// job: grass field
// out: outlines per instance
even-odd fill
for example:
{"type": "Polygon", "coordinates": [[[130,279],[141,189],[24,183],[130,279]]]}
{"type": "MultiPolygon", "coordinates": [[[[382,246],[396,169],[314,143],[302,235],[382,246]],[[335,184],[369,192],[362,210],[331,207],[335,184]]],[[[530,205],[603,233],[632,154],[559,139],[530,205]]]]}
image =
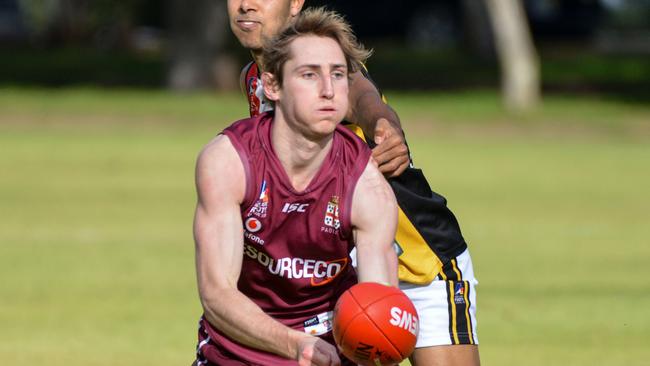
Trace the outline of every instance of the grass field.
{"type": "MultiPolygon", "coordinates": [[[[237,95],[173,95],[155,91],[105,91],[94,89],[35,90],[0,88],[0,365],[189,365],[193,357],[197,319],[200,313],[194,277],[191,226],[194,205],[193,164],[199,148],[228,123],[244,115],[244,100],[237,95]]],[[[489,91],[462,94],[388,95],[401,115],[417,164],[424,169],[435,191],[445,194],[458,217],[470,245],[478,278],[479,333],[483,365],[648,365],[650,348],[650,107],[607,100],[548,97],[544,108],[528,116],[510,116],[500,109],[497,96],[489,91]]]]}

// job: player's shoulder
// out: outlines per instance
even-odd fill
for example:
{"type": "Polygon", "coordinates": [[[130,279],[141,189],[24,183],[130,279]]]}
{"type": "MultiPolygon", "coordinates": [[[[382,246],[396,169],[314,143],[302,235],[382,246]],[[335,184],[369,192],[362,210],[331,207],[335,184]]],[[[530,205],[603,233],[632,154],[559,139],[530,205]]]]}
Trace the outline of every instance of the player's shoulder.
{"type": "Polygon", "coordinates": [[[261,127],[266,125],[272,118],[270,114],[263,114],[258,116],[242,119],[233,123],[207,143],[200,152],[197,161],[197,168],[215,169],[227,169],[233,165],[240,166],[245,154],[259,144],[258,139],[258,131],[261,127]]]}
{"type": "Polygon", "coordinates": [[[366,165],[355,187],[352,199],[351,216],[353,226],[360,227],[367,227],[381,223],[386,223],[397,219],[397,215],[398,205],[394,194],[390,186],[377,167],[374,161],[370,160],[366,165]]]}
{"type": "Polygon", "coordinates": [[[361,174],[355,190],[355,196],[360,196],[364,202],[375,204],[380,211],[388,209],[393,209],[397,207],[396,199],[393,191],[383,175],[378,168],[376,162],[372,159],[370,159],[361,174]]]}
{"type": "Polygon", "coordinates": [[[202,166],[223,168],[223,165],[232,164],[239,160],[239,154],[238,152],[241,148],[241,141],[247,139],[247,136],[253,133],[260,118],[256,117],[242,119],[236,121],[226,128],[220,133],[213,138],[203,147],[198,156],[197,163],[197,168],[202,166]]]}
{"type": "Polygon", "coordinates": [[[245,190],[246,176],[244,164],[230,138],[223,134],[219,134],[204,146],[198,155],[196,165],[195,177],[197,190],[202,201],[211,202],[223,201],[227,196],[239,202],[243,200],[245,190]]]}
{"type": "Polygon", "coordinates": [[[247,94],[247,90],[249,79],[253,73],[256,78],[258,74],[258,69],[257,65],[255,61],[251,61],[245,65],[242,69],[240,75],[240,85],[244,94],[247,94]]]}
{"type": "Polygon", "coordinates": [[[197,158],[197,169],[215,167],[213,168],[218,168],[225,163],[228,162],[230,157],[236,157],[236,150],[230,138],[224,134],[218,134],[205,145],[200,151],[197,158]]]}

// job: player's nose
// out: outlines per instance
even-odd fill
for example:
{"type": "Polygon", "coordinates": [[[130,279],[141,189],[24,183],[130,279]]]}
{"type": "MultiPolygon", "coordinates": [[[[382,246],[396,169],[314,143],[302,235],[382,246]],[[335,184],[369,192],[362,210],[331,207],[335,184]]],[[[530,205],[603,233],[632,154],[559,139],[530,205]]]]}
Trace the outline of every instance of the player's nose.
{"type": "Polygon", "coordinates": [[[239,8],[240,12],[245,13],[249,12],[250,11],[257,10],[257,4],[255,0],[240,0],[239,8]]]}
{"type": "Polygon", "coordinates": [[[327,99],[331,99],[334,97],[334,93],[333,82],[331,77],[326,77],[322,79],[321,88],[321,96],[327,99]]]}

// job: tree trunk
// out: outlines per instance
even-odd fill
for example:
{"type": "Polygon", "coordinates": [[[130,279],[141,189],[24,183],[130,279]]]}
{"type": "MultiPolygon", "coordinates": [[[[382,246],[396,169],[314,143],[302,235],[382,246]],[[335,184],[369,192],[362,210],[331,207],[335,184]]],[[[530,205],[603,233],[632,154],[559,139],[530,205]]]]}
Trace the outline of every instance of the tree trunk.
{"type": "Polygon", "coordinates": [[[502,91],[506,107],[511,111],[520,112],[532,109],[539,103],[540,97],[539,62],[529,29],[528,24],[521,0],[486,0],[495,36],[495,42],[501,66],[502,80],[502,91]]]}
{"type": "Polygon", "coordinates": [[[168,0],[168,14],[171,32],[170,39],[170,55],[168,73],[168,86],[174,90],[187,91],[202,89],[229,88],[237,84],[237,70],[228,70],[228,73],[223,72],[223,64],[232,64],[232,58],[224,52],[225,42],[228,32],[228,21],[226,5],[226,1],[200,0],[168,0]]]}

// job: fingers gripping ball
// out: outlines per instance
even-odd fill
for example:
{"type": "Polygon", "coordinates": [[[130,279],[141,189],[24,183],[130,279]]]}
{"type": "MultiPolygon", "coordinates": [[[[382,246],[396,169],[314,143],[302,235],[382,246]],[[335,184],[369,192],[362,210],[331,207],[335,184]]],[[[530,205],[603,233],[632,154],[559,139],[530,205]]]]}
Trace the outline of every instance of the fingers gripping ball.
{"type": "Polygon", "coordinates": [[[333,332],[335,340],[344,355],[353,361],[361,365],[368,366],[393,365],[400,362],[409,356],[414,349],[419,328],[418,317],[415,307],[407,296],[398,288],[370,282],[364,282],[356,285],[347,290],[339,299],[335,307],[334,314],[333,332]]]}

